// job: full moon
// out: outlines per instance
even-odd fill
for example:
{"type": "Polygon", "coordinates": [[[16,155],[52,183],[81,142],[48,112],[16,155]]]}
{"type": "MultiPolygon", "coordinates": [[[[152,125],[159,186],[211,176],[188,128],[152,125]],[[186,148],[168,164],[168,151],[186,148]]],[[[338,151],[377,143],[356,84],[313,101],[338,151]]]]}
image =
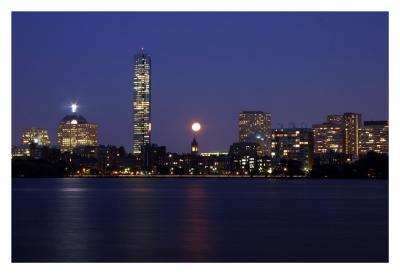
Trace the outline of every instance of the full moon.
{"type": "Polygon", "coordinates": [[[196,132],[200,130],[201,129],[201,125],[197,122],[196,122],[192,124],[192,130],[196,132]]]}

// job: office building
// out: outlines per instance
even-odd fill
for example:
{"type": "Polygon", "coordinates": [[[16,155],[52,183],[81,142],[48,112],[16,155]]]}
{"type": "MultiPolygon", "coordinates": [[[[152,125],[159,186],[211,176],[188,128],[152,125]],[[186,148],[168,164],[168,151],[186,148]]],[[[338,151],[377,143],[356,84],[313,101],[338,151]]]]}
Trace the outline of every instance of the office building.
{"type": "Polygon", "coordinates": [[[21,141],[22,145],[28,145],[33,143],[41,146],[46,145],[46,146],[50,145],[50,141],[47,130],[42,128],[28,128],[23,131],[23,132],[21,141]]]}
{"type": "Polygon", "coordinates": [[[24,144],[26,145],[16,146],[12,146],[12,158],[16,158],[29,157],[31,156],[31,150],[29,146],[29,145],[24,144]]]}
{"type": "Polygon", "coordinates": [[[272,135],[272,154],[271,152],[272,160],[274,165],[278,165],[282,159],[289,159],[298,161],[302,163],[302,168],[308,170],[312,168],[313,152],[313,133],[312,129],[306,128],[281,128],[279,129],[274,129],[272,135]]]}
{"type": "Polygon", "coordinates": [[[68,115],[63,118],[59,124],[57,134],[57,141],[59,146],[62,153],[67,152],[73,152],[74,148],[81,146],[97,146],[97,125],[92,123],[88,123],[86,119],[82,115],[75,114],[68,115]]]}
{"type": "Polygon", "coordinates": [[[330,122],[325,122],[327,123],[315,124],[313,125],[314,147],[314,153],[316,154],[329,153],[327,152],[343,153],[343,126],[330,122]]]}
{"type": "Polygon", "coordinates": [[[359,153],[365,154],[370,151],[373,151],[379,153],[383,153],[387,154],[389,150],[389,127],[387,121],[365,121],[363,127],[359,129],[359,153]]]}
{"type": "Polygon", "coordinates": [[[232,174],[240,174],[244,175],[252,173],[258,173],[258,159],[262,157],[259,156],[260,149],[260,145],[258,143],[244,142],[240,142],[238,143],[233,143],[230,147],[229,151],[229,155],[231,160],[231,164],[230,165],[232,174]]]}
{"type": "Polygon", "coordinates": [[[352,155],[358,155],[359,151],[359,130],[361,127],[361,114],[355,113],[344,113],[343,118],[344,123],[343,138],[343,151],[345,154],[352,155]]]}
{"type": "Polygon", "coordinates": [[[151,59],[149,55],[144,53],[143,47],[138,54],[134,57],[134,70],[133,89],[134,93],[133,110],[133,154],[137,156],[141,154],[141,147],[151,143],[151,59]]]}
{"type": "Polygon", "coordinates": [[[239,114],[239,142],[250,143],[255,143],[259,144],[258,156],[271,156],[271,113],[264,112],[260,111],[244,111],[239,114]]]}
{"type": "Polygon", "coordinates": [[[49,146],[37,145],[36,143],[32,143],[30,144],[25,144],[18,146],[13,146],[12,149],[12,158],[31,158],[38,159],[42,158],[43,150],[49,146]]]}

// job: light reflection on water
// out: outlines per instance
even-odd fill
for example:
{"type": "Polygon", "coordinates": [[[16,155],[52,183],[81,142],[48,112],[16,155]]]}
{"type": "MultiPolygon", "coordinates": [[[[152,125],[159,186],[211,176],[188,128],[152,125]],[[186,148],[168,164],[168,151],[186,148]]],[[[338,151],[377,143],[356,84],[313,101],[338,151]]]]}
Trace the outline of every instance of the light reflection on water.
{"type": "Polygon", "coordinates": [[[227,262],[246,261],[387,261],[388,222],[387,181],[359,180],[332,180],[321,182],[314,180],[292,180],[214,179],[128,179],[63,178],[59,179],[13,179],[12,233],[13,261],[103,261],[107,262],[132,261],[219,261],[227,262]]]}
{"type": "Polygon", "coordinates": [[[185,227],[184,233],[182,234],[184,250],[187,255],[187,257],[193,260],[205,260],[213,258],[207,258],[207,256],[213,248],[213,241],[211,240],[210,233],[209,215],[207,206],[205,185],[200,183],[196,183],[190,185],[185,195],[187,207],[186,206],[184,216],[185,223],[183,223],[183,227],[185,227]]]}

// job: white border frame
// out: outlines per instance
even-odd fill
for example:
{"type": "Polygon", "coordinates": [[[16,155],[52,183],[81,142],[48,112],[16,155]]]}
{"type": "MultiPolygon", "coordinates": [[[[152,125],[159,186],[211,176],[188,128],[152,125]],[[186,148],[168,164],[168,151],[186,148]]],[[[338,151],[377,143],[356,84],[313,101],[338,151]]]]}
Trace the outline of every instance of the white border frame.
{"type": "Polygon", "coordinates": [[[1,222],[0,247],[1,273],[63,273],[96,271],[102,273],[118,272],[127,273],[133,270],[139,273],[203,273],[207,271],[237,273],[263,273],[268,270],[277,273],[327,273],[350,272],[375,273],[379,272],[388,273],[393,273],[399,264],[399,248],[400,240],[398,235],[400,231],[399,222],[400,215],[398,211],[400,190],[399,174],[397,174],[399,149],[396,138],[400,133],[399,123],[397,119],[400,108],[395,104],[400,102],[399,72],[400,28],[400,12],[395,1],[385,0],[376,1],[370,0],[281,0],[271,1],[250,0],[242,1],[234,0],[228,1],[206,0],[198,1],[180,0],[109,0],[0,0],[0,108],[2,112],[2,123],[9,131],[0,135],[2,148],[0,168],[3,180],[0,181],[0,218],[1,222]],[[89,264],[64,263],[60,264],[15,264],[11,264],[11,180],[10,176],[11,164],[10,158],[11,142],[11,11],[389,11],[389,68],[390,152],[390,179],[389,184],[390,224],[389,263],[336,263],[332,264],[308,263],[235,263],[214,264],[206,263],[157,263],[119,264],[115,263],[89,264]]]}

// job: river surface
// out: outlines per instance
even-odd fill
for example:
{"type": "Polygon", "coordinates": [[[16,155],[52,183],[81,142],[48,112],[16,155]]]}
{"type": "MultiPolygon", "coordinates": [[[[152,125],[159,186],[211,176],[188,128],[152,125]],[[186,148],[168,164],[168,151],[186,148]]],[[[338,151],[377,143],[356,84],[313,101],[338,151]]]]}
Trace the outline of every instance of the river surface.
{"type": "Polygon", "coordinates": [[[342,180],[218,178],[77,178],[12,179],[12,262],[388,262],[388,180],[342,180]]]}

